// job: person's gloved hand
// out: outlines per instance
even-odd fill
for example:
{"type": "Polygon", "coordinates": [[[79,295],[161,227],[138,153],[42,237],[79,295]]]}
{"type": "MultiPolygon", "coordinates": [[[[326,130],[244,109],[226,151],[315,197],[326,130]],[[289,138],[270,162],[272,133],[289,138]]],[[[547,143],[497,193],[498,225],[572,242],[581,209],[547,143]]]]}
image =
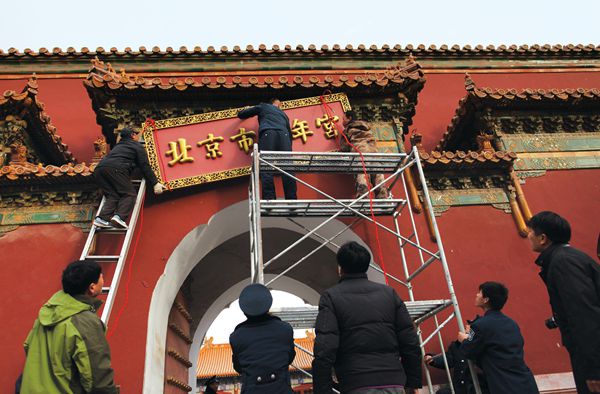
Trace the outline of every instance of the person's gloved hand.
{"type": "Polygon", "coordinates": [[[161,183],[159,182],[155,184],[153,188],[154,193],[157,195],[161,194],[167,188],[161,183]]]}

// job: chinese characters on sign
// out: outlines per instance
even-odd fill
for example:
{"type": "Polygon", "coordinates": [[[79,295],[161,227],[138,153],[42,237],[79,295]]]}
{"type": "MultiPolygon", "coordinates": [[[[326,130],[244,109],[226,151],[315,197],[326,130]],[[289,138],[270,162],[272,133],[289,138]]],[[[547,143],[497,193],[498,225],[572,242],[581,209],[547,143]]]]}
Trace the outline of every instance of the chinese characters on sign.
{"type": "MultiPolygon", "coordinates": [[[[240,108],[233,108],[214,112],[203,113],[177,118],[158,120],[154,121],[152,127],[144,128],[144,137],[149,160],[153,170],[161,181],[173,189],[242,176],[249,174],[250,156],[255,145],[259,142],[258,119],[254,118],[242,120],[237,117],[240,108]]],[[[338,149],[337,137],[342,128],[340,115],[351,108],[347,97],[343,92],[319,97],[312,97],[283,101],[281,108],[289,117],[293,150],[309,152],[331,151],[338,149]]]]}
{"type": "MultiPolygon", "coordinates": [[[[169,166],[194,162],[194,157],[188,155],[188,151],[193,148],[187,144],[186,138],[177,138],[177,141],[168,141],[169,150],[165,151],[165,156],[171,159],[168,163],[169,166]]],[[[224,141],[224,137],[220,136],[216,136],[212,133],[208,133],[207,138],[196,143],[198,147],[204,147],[206,150],[205,158],[214,160],[222,157],[223,153],[220,149],[220,143],[224,141]]],[[[256,132],[242,127],[238,129],[238,133],[228,138],[232,142],[237,142],[238,148],[248,154],[252,148],[256,138],[256,132]]],[[[322,129],[324,134],[327,139],[332,139],[338,136],[337,130],[334,124],[339,121],[339,116],[330,117],[324,113],[323,117],[315,119],[315,126],[322,129]]],[[[294,119],[292,127],[292,139],[300,139],[304,145],[307,143],[309,137],[314,136],[314,131],[310,129],[308,121],[304,120],[294,119]]]]}

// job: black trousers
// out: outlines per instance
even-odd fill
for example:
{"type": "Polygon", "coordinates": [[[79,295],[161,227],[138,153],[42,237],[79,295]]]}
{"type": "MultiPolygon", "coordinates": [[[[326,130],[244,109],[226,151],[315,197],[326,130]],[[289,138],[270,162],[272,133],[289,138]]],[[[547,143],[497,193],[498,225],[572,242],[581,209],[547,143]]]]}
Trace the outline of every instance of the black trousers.
{"type": "MultiPolygon", "coordinates": [[[[259,138],[259,149],[267,151],[292,151],[292,145],[290,137],[287,131],[275,129],[269,129],[261,131],[259,138]]],[[[276,195],[274,181],[274,174],[261,172],[261,183],[262,199],[268,200],[272,200],[276,199],[276,195]]],[[[282,175],[282,181],[286,200],[297,199],[297,188],[296,181],[288,176],[282,175]]]]}
{"type": "Polygon", "coordinates": [[[94,177],[97,184],[101,189],[106,199],[103,208],[98,216],[104,220],[109,221],[112,216],[116,214],[124,221],[128,218],[132,211],[135,204],[136,195],[136,191],[132,183],[128,172],[124,170],[110,167],[99,167],[94,172],[94,177]]]}
{"type": "Polygon", "coordinates": [[[576,353],[569,351],[570,359],[577,391],[578,394],[591,394],[591,390],[590,392],[587,385],[586,378],[587,373],[589,367],[586,365],[585,361],[582,362],[576,353]]]}

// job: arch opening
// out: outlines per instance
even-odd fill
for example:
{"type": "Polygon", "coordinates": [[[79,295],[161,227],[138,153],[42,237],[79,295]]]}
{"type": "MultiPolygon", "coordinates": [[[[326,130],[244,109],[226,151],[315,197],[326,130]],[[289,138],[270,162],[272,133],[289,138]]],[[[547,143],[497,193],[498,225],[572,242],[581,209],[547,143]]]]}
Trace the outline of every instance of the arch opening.
{"type": "MultiPolygon", "coordinates": [[[[173,251],[166,264],[164,272],[158,280],[153,293],[149,311],[144,374],[144,393],[162,393],[164,381],[166,341],[169,313],[177,294],[184,285],[189,298],[192,318],[191,330],[194,334],[189,356],[193,364],[189,374],[189,384],[194,388],[198,353],[207,329],[222,310],[238,298],[241,291],[250,281],[249,235],[246,221],[239,218],[248,218],[248,201],[242,201],[217,212],[206,224],[200,225],[188,233],[173,251]]],[[[328,244],[286,275],[274,282],[271,288],[291,293],[316,306],[322,292],[338,281],[335,259],[336,248],[328,244]]],[[[266,260],[273,256],[304,233],[298,225],[284,218],[270,218],[263,221],[263,252],[266,260]]],[[[272,264],[265,273],[265,280],[275,277],[271,272],[279,272],[321,244],[321,239],[309,237],[296,247],[283,259],[272,264]]],[[[345,226],[341,221],[332,221],[322,228],[319,234],[330,238],[345,226]]],[[[352,230],[348,230],[334,241],[338,244],[348,241],[356,241],[367,246],[352,230]]],[[[313,228],[322,221],[317,218],[295,218],[294,220],[307,228],[313,228]]],[[[383,283],[383,276],[371,268],[368,273],[371,280],[383,283]]]]}

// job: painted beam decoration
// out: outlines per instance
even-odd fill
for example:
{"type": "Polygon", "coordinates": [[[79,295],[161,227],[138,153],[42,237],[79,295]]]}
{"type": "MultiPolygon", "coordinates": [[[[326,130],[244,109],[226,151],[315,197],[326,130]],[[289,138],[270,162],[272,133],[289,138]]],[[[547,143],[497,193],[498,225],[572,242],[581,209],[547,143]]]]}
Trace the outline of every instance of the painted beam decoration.
{"type": "MultiPolygon", "coordinates": [[[[220,111],[155,121],[153,125],[143,124],[143,134],[150,163],[159,180],[169,188],[174,189],[243,176],[250,174],[251,153],[254,144],[258,139],[258,117],[241,120],[236,115],[243,107],[220,111]]],[[[337,130],[343,130],[342,114],[351,109],[347,96],[341,93],[281,102],[281,108],[289,116],[292,133],[294,151],[331,151],[339,148],[337,130]]]]}

